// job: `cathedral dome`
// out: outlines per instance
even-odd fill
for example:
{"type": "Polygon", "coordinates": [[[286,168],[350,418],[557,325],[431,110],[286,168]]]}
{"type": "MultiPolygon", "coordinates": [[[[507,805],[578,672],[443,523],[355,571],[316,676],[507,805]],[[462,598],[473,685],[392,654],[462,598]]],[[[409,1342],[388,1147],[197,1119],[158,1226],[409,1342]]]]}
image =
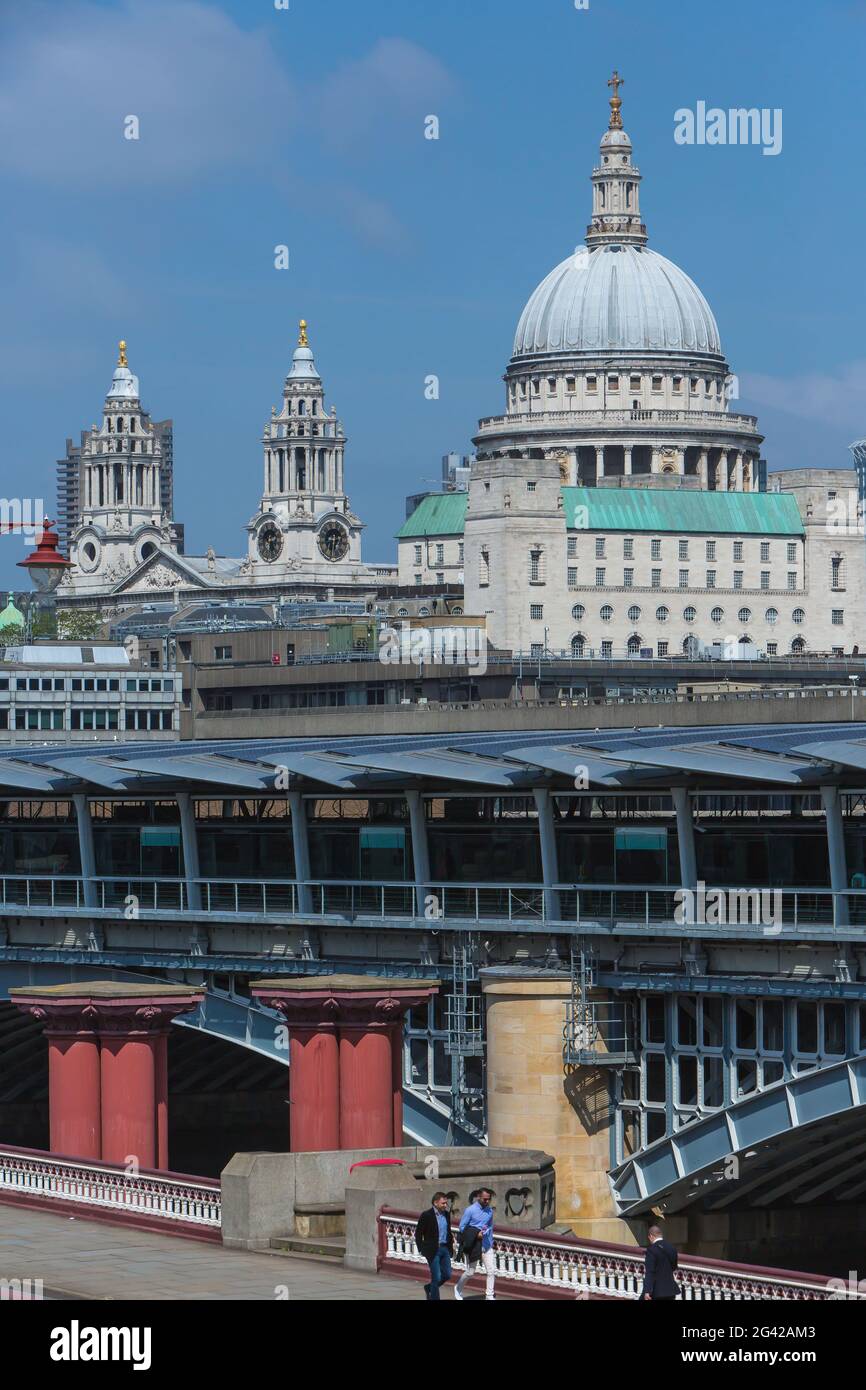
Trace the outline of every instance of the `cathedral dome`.
{"type": "Polygon", "coordinates": [[[553,269],[534,291],[521,314],[514,342],[513,359],[580,354],[632,353],[672,353],[722,358],[718,326],[706,300],[692,280],[671,261],[644,246],[627,241],[581,248],[553,269]]]}

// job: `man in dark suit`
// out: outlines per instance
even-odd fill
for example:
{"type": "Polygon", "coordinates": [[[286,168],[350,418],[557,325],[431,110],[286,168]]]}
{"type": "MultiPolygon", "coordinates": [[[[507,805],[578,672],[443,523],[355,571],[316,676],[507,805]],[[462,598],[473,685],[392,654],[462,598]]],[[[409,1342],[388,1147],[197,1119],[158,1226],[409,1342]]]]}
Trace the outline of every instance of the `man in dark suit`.
{"type": "Polygon", "coordinates": [[[451,1228],[449,1199],[444,1192],[436,1192],[433,1197],[432,1206],[421,1214],[415,1229],[415,1242],[419,1251],[427,1261],[430,1269],[431,1281],[424,1286],[427,1301],[440,1301],[439,1288],[451,1278],[451,1261],[454,1251],[454,1242],[451,1228]]]}
{"type": "Polygon", "coordinates": [[[663,1238],[661,1229],[657,1226],[652,1226],[648,1233],[649,1242],[645,1257],[645,1271],[643,1289],[639,1299],[649,1301],[672,1301],[678,1297],[680,1291],[674,1279],[674,1273],[678,1264],[678,1255],[674,1246],[663,1238]]]}

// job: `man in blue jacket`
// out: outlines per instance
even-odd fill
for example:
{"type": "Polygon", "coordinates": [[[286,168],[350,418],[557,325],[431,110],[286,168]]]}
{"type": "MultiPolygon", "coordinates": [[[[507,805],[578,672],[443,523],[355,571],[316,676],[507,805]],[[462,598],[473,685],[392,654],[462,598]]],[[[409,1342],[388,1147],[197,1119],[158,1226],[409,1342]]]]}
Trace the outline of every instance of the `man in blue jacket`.
{"type": "Polygon", "coordinates": [[[463,1288],[467,1280],[482,1266],[486,1274],[486,1300],[494,1300],[495,1264],[493,1249],[493,1213],[491,1207],[492,1193],[488,1188],[482,1188],[475,1194],[475,1198],[463,1213],[458,1228],[462,1235],[462,1245],[466,1266],[455,1287],[455,1300],[463,1301],[463,1288]]]}
{"type": "Polygon", "coordinates": [[[652,1226],[648,1233],[649,1242],[645,1257],[645,1273],[642,1293],[639,1298],[643,1301],[674,1301],[678,1296],[680,1291],[673,1276],[678,1264],[678,1254],[674,1246],[664,1239],[660,1226],[652,1226]]]}

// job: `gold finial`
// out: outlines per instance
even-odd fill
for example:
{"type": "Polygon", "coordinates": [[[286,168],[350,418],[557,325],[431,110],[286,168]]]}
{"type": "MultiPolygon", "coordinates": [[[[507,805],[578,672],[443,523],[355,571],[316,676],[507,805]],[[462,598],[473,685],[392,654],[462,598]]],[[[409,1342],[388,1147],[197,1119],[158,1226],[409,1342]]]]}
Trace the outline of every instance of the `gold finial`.
{"type": "Polygon", "coordinates": [[[612,78],[608,80],[607,85],[613,89],[614,95],[610,98],[611,114],[609,125],[609,129],[622,129],[623,125],[621,113],[622,99],[618,96],[619,86],[624,85],[624,81],[615,69],[612,78]]]}
{"type": "Polygon", "coordinates": [[[301,319],[299,325],[300,331],[298,345],[302,347],[309,347],[309,344],[307,332],[307,320],[301,319]]]}
{"type": "Polygon", "coordinates": [[[119,351],[118,366],[124,367],[128,366],[126,350],[127,345],[125,340],[120,340],[118,345],[119,351]]]}

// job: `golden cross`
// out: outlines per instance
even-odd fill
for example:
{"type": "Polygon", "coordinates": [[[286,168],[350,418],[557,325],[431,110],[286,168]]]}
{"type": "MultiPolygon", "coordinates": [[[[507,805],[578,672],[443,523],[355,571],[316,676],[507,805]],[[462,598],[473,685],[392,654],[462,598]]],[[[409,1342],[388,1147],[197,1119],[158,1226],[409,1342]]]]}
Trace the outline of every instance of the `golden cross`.
{"type": "Polygon", "coordinates": [[[607,85],[613,88],[614,98],[618,98],[618,90],[621,85],[624,85],[624,79],[620,78],[617,70],[614,70],[612,78],[608,80],[607,85]]]}

